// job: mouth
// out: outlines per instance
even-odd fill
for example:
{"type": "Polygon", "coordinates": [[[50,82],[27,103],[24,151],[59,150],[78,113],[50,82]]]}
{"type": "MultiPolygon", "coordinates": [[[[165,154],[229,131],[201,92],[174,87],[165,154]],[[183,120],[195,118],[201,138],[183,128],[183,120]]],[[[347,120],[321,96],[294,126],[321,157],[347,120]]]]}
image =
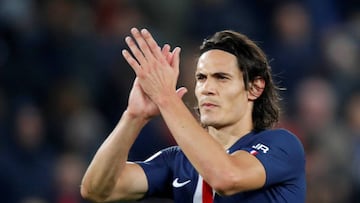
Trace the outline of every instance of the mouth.
{"type": "Polygon", "coordinates": [[[219,106],[215,104],[210,102],[205,102],[201,104],[201,107],[207,109],[209,109],[214,108],[219,106]]]}

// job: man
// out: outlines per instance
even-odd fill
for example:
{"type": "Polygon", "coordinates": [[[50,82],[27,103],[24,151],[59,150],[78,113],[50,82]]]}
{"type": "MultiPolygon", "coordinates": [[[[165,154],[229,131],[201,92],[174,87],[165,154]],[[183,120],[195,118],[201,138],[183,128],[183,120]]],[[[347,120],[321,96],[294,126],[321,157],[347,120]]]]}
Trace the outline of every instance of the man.
{"type": "Polygon", "coordinates": [[[270,129],[277,121],[279,116],[278,97],[277,89],[272,80],[268,63],[264,54],[254,43],[242,34],[232,31],[220,31],[202,44],[197,65],[195,94],[198,101],[198,110],[201,124],[194,118],[181,99],[187,90],[183,88],[175,89],[179,73],[180,48],[176,47],[171,53],[169,45],[165,45],[161,50],[147,29],[140,30],[133,28],[131,32],[133,37],[125,37],[132,54],[124,49],[123,56],[137,74],[129,97],[128,106],[116,127],[99,149],[84,176],[81,188],[81,194],[88,199],[101,202],[120,200],[142,199],[149,196],[170,197],[176,202],[305,202],[305,161],[303,147],[294,135],[283,129],[270,129]],[[142,127],[153,117],[160,113],[179,146],[162,150],[144,162],[131,163],[126,161],[128,153],[142,127]]]}

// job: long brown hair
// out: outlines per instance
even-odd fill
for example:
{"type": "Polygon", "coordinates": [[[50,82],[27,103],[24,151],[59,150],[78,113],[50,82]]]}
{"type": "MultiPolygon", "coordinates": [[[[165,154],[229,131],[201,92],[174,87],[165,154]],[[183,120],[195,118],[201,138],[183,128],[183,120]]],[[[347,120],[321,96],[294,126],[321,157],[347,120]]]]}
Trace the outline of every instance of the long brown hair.
{"type": "Polygon", "coordinates": [[[265,87],[261,96],[254,101],[254,106],[252,114],[253,126],[256,131],[267,129],[273,127],[278,122],[280,115],[280,99],[279,92],[280,88],[274,83],[271,72],[271,69],[265,54],[255,43],[246,36],[240,33],[230,30],[216,32],[216,33],[208,39],[206,39],[200,47],[200,54],[212,49],[219,49],[230,53],[236,56],[239,67],[243,74],[244,82],[246,90],[249,90],[250,86],[249,84],[258,76],[262,77],[265,81],[265,87]]]}

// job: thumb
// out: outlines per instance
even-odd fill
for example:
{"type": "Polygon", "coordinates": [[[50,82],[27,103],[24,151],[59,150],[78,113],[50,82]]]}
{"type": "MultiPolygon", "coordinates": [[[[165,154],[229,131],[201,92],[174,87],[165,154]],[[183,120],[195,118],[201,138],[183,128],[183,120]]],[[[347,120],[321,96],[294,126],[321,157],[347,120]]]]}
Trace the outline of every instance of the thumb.
{"type": "Polygon", "coordinates": [[[188,92],[188,91],[186,87],[181,87],[177,89],[176,92],[180,99],[181,98],[188,92]]]}

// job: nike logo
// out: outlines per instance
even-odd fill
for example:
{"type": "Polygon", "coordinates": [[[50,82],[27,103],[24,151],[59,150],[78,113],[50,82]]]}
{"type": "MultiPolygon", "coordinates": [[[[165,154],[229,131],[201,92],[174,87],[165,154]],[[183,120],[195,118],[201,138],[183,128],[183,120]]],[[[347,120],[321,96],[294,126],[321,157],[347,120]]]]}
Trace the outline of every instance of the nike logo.
{"type": "Polygon", "coordinates": [[[184,182],[179,183],[178,180],[179,182],[179,178],[175,178],[177,179],[174,179],[173,184],[172,182],[173,187],[177,188],[182,187],[187,184],[191,182],[191,180],[188,180],[184,182]]]}

